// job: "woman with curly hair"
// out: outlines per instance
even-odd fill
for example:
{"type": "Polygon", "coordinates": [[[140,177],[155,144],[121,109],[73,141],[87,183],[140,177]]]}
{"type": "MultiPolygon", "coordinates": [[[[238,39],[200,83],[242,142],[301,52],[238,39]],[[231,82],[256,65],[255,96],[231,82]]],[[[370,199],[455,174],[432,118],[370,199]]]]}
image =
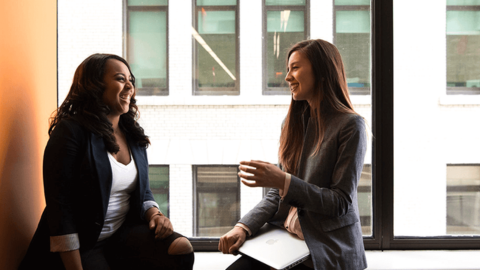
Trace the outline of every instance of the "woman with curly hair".
{"type": "Polygon", "coordinates": [[[76,70],[71,88],[65,100],[51,119],[49,131],[50,138],[45,149],[43,171],[46,205],[37,229],[20,269],[192,269],[194,257],[192,246],[186,238],[175,232],[169,219],[161,213],[149,187],[146,147],[151,143],[138,122],[139,113],[135,98],[135,79],[127,62],[119,56],[108,54],[93,54],[84,60],[76,70]]]}

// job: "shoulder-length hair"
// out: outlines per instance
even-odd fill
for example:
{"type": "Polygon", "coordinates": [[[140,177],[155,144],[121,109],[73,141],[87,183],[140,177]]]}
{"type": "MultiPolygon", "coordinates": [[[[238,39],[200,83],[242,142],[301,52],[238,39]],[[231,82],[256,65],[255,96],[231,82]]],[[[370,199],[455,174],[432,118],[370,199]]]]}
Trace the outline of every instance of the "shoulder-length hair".
{"type": "MultiPolygon", "coordinates": [[[[103,94],[105,90],[104,78],[106,62],[110,59],[119,60],[126,65],[131,74],[133,87],[135,87],[135,79],[131,71],[129,64],[121,57],[111,54],[93,54],[85,59],[78,67],[75,72],[72,85],[68,94],[61,106],[55,111],[50,119],[50,125],[48,133],[50,136],[56,125],[57,125],[63,120],[72,119],[78,122],[89,131],[102,137],[108,151],[115,154],[119,151],[119,147],[114,136],[112,123],[108,120],[107,116],[110,112],[109,108],[103,101],[103,94]]],[[[140,117],[134,93],[130,100],[129,111],[120,116],[119,125],[123,132],[129,135],[132,140],[143,147],[148,147],[150,142],[143,129],[137,121],[140,117]]]]}
{"type": "Polygon", "coordinates": [[[287,55],[287,67],[290,56],[295,52],[299,52],[310,61],[315,79],[315,86],[314,102],[309,105],[307,101],[297,101],[292,98],[288,113],[281,132],[279,152],[279,160],[286,172],[294,174],[296,173],[304,138],[304,129],[302,123],[302,115],[308,109],[310,109],[310,115],[316,126],[315,133],[315,141],[316,147],[313,155],[318,154],[324,135],[326,119],[331,115],[338,113],[355,113],[351,102],[349,96],[344,67],[339,51],[334,45],[326,41],[320,39],[303,41],[296,44],[291,47],[287,55]]]}

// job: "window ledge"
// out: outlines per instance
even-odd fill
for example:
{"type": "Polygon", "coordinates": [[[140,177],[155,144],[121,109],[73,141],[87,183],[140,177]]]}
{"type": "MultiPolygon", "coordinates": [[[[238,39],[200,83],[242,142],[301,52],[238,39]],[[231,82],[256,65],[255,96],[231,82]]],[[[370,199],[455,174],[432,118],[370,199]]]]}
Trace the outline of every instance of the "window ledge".
{"type": "MultiPolygon", "coordinates": [[[[480,250],[436,250],[434,251],[426,250],[420,251],[366,251],[367,259],[368,269],[373,270],[401,269],[404,270],[415,270],[420,269],[424,270],[435,269],[453,269],[457,270],[462,269],[480,269],[480,265],[478,261],[480,254],[480,250]]],[[[195,259],[194,270],[208,270],[225,269],[241,256],[225,255],[219,252],[195,252],[195,259]]]]}
{"type": "Polygon", "coordinates": [[[480,105],[480,95],[444,95],[442,96],[441,96],[439,101],[440,105],[446,105],[444,106],[453,105],[480,105]]]}

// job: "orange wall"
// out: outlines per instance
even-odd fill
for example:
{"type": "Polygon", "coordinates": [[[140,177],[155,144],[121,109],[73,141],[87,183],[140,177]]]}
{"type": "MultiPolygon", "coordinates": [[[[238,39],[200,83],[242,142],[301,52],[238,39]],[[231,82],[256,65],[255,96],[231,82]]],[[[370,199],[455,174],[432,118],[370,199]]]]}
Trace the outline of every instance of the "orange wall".
{"type": "Polygon", "coordinates": [[[16,269],[26,250],[36,227],[45,204],[43,195],[42,166],[43,151],[48,139],[48,118],[55,109],[57,97],[56,58],[56,0],[8,0],[0,2],[0,164],[0,269],[16,269]]]}

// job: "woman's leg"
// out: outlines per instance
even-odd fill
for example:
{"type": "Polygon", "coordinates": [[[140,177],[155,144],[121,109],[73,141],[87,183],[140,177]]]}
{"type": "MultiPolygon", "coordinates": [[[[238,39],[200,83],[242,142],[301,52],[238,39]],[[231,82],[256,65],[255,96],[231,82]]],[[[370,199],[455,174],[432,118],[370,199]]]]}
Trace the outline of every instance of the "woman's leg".
{"type": "Polygon", "coordinates": [[[257,270],[270,270],[269,266],[258,261],[252,258],[245,255],[241,257],[228,267],[227,270],[242,270],[246,269],[257,270]]]}
{"type": "Polygon", "coordinates": [[[147,224],[137,224],[139,225],[127,226],[121,229],[125,232],[118,235],[113,236],[106,249],[107,255],[112,269],[155,269],[192,270],[194,259],[193,249],[188,239],[175,232],[167,238],[160,240],[154,239],[154,232],[149,229],[147,224]]]}

